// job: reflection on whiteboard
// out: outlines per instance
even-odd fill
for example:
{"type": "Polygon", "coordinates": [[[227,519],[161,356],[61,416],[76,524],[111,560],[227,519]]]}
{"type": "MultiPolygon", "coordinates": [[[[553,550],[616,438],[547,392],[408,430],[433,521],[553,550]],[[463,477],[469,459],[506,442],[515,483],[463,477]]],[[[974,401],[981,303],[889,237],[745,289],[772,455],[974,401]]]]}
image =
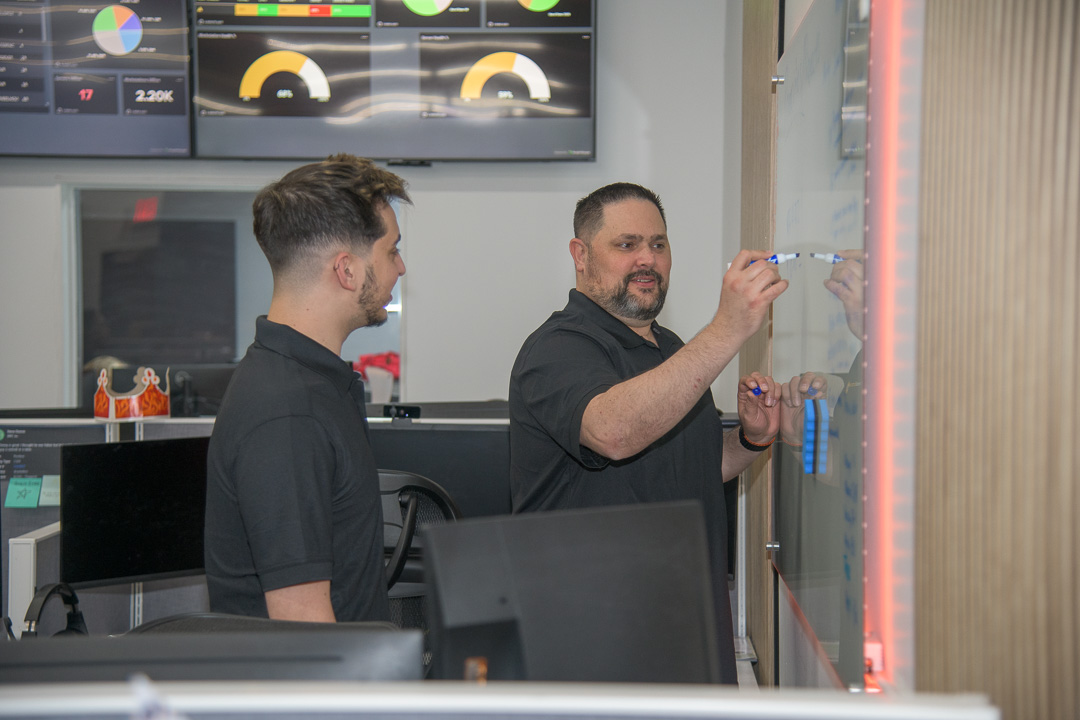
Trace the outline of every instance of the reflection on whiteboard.
{"type": "Polygon", "coordinates": [[[777,87],[778,137],[774,252],[800,254],[798,259],[783,266],[782,274],[791,285],[773,305],[773,377],[782,384],[810,373],[817,379],[813,392],[792,398],[784,444],[774,453],[777,567],[809,626],[818,654],[831,661],[823,667],[792,666],[780,685],[814,684],[812,678],[831,677],[831,684],[861,687],[863,670],[862,524],[862,373],[865,161],[845,148],[845,110],[850,104],[852,79],[865,78],[866,70],[844,45],[859,33],[858,1],[817,0],[808,11],[777,66],[785,82],[777,87]]]}

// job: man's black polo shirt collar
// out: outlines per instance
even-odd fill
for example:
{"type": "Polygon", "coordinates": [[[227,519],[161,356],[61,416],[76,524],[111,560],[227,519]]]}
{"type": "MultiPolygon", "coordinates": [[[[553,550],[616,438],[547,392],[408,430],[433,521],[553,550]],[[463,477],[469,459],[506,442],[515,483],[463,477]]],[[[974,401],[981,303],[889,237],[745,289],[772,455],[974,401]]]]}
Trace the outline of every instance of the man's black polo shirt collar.
{"type": "Polygon", "coordinates": [[[352,387],[359,379],[351,364],[339,357],[322,345],[289,326],[269,321],[266,316],[259,316],[256,322],[255,344],[268,350],[293,359],[303,365],[327,378],[342,396],[349,394],[352,387]]]}
{"type": "MultiPolygon", "coordinates": [[[[569,293],[569,301],[565,309],[568,313],[581,315],[589,321],[594,323],[614,337],[624,348],[631,349],[642,346],[657,347],[640,335],[622,321],[610,313],[586,295],[575,289],[571,289],[569,293]]],[[[662,350],[674,341],[669,332],[653,321],[650,328],[657,339],[662,350]]]]}

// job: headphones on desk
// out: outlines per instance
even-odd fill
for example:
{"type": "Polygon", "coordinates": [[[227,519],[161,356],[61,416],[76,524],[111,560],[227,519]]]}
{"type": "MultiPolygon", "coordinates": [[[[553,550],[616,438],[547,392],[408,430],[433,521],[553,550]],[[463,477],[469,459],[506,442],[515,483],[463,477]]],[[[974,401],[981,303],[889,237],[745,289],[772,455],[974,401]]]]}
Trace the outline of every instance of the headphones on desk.
{"type": "Polygon", "coordinates": [[[53,637],[66,636],[85,636],[89,634],[82,614],[78,607],[78,598],[74,591],[68,584],[61,582],[47,585],[38,590],[27,609],[24,628],[21,638],[37,638],[37,629],[41,614],[47,601],[54,595],[58,595],[68,610],[66,627],[53,635],[53,637]]]}

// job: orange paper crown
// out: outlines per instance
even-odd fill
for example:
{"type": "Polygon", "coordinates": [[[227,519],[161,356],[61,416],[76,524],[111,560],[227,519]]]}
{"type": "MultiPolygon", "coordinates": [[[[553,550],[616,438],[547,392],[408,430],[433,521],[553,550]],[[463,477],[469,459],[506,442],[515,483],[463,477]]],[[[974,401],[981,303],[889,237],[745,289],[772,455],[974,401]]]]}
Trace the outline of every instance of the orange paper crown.
{"type": "Polygon", "coordinates": [[[165,391],[160,389],[160,379],[152,368],[139,367],[135,379],[135,386],[132,390],[122,393],[115,392],[111,386],[111,373],[105,369],[101,370],[97,381],[98,387],[94,396],[94,416],[97,420],[127,422],[136,421],[152,418],[168,418],[170,414],[170,402],[168,372],[166,370],[165,391]]]}

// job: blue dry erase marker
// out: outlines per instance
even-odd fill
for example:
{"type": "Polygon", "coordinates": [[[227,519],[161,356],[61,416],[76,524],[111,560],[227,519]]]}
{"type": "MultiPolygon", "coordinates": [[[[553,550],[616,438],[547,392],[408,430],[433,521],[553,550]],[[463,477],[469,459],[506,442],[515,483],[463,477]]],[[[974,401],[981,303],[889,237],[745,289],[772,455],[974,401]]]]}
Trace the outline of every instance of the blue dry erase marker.
{"type": "MultiPolygon", "coordinates": [[[[782,253],[774,254],[764,260],[774,264],[780,264],[798,258],[801,254],[796,252],[797,253],[788,253],[786,254],[782,253]]],[[[732,263],[728,263],[727,268],[730,269],[732,263]]],[[[753,260],[748,264],[753,264],[757,260],[753,260]]]]}
{"type": "Polygon", "coordinates": [[[755,387],[752,391],[755,396],[760,396],[762,392],[760,388],[759,387],[755,387]]]}
{"type": "Polygon", "coordinates": [[[831,264],[835,264],[849,260],[862,264],[862,259],[858,258],[845,258],[839,255],[832,253],[809,253],[810,257],[818,259],[831,264]]]}

